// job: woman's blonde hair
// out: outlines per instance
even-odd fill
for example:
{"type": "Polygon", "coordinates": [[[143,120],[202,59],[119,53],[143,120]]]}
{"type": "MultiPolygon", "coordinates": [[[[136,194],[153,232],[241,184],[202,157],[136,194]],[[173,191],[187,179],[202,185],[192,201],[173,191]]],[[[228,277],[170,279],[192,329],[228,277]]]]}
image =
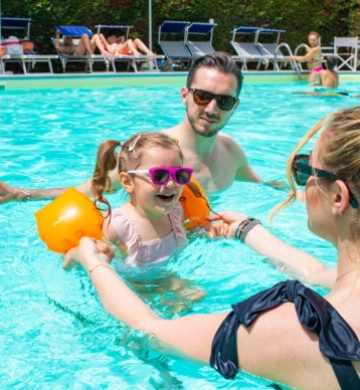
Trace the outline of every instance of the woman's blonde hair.
{"type": "Polygon", "coordinates": [[[158,147],[166,149],[174,148],[179,154],[182,161],[185,160],[177,141],[163,133],[157,132],[146,132],[135,134],[126,141],[122,142],[111,140],[105,141],[98,147],[96,164],[92,180],[91,191],[94,198],[95,206],[99,202],[106,205],[109,214],[111,211],[111,206],[107,199],[103,196],[104,192],[110,191],[111,186],[111,180],[108,173],[118,167],[118,173],[134,170],[140,165],[144,152],[151,148],[158,147]],[[114,153],[118,147],[121,147],[119,153],[114,153]]]}
{"type": "Polygon", "coordinates": [[[318,150],[318,159],[323,169],[332,173],[345,182],[359,203],[360,188],[360,105],[354,108],[341,110],[330,114],[325,117],[314,126],[300,141],[289,156],[286,168],[287,179],[292,189],[292,195],[270,211],[270,220],[272,221],[276,214],[283,210],[294,202],[296,198],[296,189],[292,175],[292,167],[295,156],[302,147],[320,130],[325,126],[321,136],[321,143],[318,150]]]}

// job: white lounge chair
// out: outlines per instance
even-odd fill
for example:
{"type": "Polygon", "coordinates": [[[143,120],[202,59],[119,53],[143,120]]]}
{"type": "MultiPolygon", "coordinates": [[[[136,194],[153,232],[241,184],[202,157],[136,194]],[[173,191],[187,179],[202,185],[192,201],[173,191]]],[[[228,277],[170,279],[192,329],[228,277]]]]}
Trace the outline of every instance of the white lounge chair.
{"type": "Polygon", "coordinates": [[[188,49],[194,58],[200,57],[204,55],[213,53],[215,50],[212,45],[213,35],[213,31],[217,24],[213,23],[192,23],[186,27],[185,34],[185,44],[188,49]],[[205,40],[194,40],[190,38],[194,36],[197,37],[201,36],[205,37],[205,40]]]}
{"type": "Polygon", "coordinates": [[[248,69],[247,64],[250,62],[256,62],[256,69],[259,70],[261,65],[264,65],[266,69],[268,65],[268,61],[259,50],[256,46],[254,42],[241,42],[236,40],[238,36],[245,35],[254,34],[261,28],[255,27],[248,27],[242,26],[232,30],[232,37],[231,44],[234,49],[236,56],[232,56],[234,60],[242,63],[242,70],[247,71],[248,69]]]}
{"type": "Polygon", "coordinates": [[[357,70],[358,52],[358,48],[359,42],[358,37],[334,37],[334,55],[338,57],[339,61],[338,66],[337,64],[336,70],[346,70],[355,71],[357,70]]]}
{"type": "MultiPolygon", "coordinates": [[[[109,56],[99,55],[75,55],[63,53],[57,50],[57,53],[62,64],[63,72],[65,72],[67,64],[71,62],[84,63],[86,68],[84,69],[87,70],[88,68],[91,73],[93,72],[93,63],[98,62],[104,63],[107,72],[110,66],[109,56]]],[[[90,37],[94,35],[87,27],[83,26],[54,26],[63,36],[68,36],[75,37],[74,42],[75,46],[79,41],[79,39],[75,39],[80,37],[84,34],[86,34],[90,37]]],[[[56,40],[57,39],[53,38],[53,43],[55,47],[56,44],[56,40]]],[[[64,40],[60,39],[60,44],[62,44],[64,40]]]]}
{"type": "MultiPolygon", "coordinates": [[[[116,62],[125,62],[128,71],[131,67],[135,73],[139,71],[139,64],[140,66],[140,70],[144,69],[149,70],[158,71],[157,62],[158,60],[162,60],[166,57],[163,55],[159,55],[149,56],[143,55],[139,56],[129,55],[115,55],[108,58],[115,73],[116,71],[116,62]]],[[[126,25],[96,25],[98,35],[102,30],[110,29],[114,30],[118,29],[125,32],[125,40],[129,39],[130,31],[134,26],[126,25]]]]}
{"type": "MultiPolygon", "coordinates": [[[[27,74],[30,70],[34,68],[37,63],[47,63],[49,68],[49,72],[53,73],[52,60],[58,59],[58,55],[45,55],[33,54],[29,55],[25,54],[20,46],[21,44],[21,40],[18,45],[21,50],[16,54],[6,54],[2,59],[2,70],[5,74],[6,63],[19,63],[21,66],[24,74],[27,74]]],[[[26,31],[26,38],[22,41],[26,41],[30,40],[30,26],[31,18],[11,18],[1,17],[1,26],[2,30],[18,30],[18,29],[26,31]]]]}
{"type": "Polygon", "coordinates": [[[292,60],[290,60],[290,55],[292,55],[292,51],[288,44],[284,43],[280,43],[280,35],[286,30],[272,29],[259,29],[255,34],[255,44],[263,56],[265,57],[269,64],[272,63],[274,71],[278,71],[282,70],[285,65],[289,64],[292,70],[297,70],[296,63],[292,60]],[[264,35],[271,36],[272,42],[261,42],[264,35]]]}

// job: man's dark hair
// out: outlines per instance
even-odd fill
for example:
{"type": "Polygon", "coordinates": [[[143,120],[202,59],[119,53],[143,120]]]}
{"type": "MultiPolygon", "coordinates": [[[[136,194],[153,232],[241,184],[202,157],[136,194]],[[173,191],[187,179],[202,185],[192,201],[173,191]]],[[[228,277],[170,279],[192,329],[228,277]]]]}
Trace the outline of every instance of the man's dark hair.
{"type": "Polygon", "coordinates": [[[187,88],[191,87],[195,74],[198,69],[203,67],[214,68],[225,74],[232,74],[236,77],[238,82],[237,91],[237,96],[239,95],[241,90],[243,78],[241,71],[235,62],[229,54],[224,52],[215,52],[198,58],[196,59],[190,68],[187,79],[187,88]]]}
{"type": "Polygon", "coordinates": [[[326,58],[326,65],[329,70],[334,70],[334,69],[338,63],[338,57],[336,56],[331,55],[326,58]]]}

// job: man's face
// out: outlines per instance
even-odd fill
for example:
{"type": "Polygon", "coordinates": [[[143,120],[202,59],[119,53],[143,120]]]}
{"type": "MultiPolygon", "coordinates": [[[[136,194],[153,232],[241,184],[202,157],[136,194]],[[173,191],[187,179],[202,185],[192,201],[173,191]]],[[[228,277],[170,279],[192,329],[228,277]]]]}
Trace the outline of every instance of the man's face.
{"type": "MultiPolygon", "coordinates": [[[[186,106],[186,114],[191,125],[196,134],[206,137],[211,137],[217,134],[227,123],[231,117],[239,103],[238,101],[230,111],[224,111],[218,107],[215,99],[211,100],[207,105],[199,105],[195,103],[193,95],[188,89],[184,87],[181,92],[183,102],[186,106]]],[[[216,69],[207,67],[202,67],[197,70],[190,88],[195,89],[199,89],[219,95],[229,95],[235,97],[237,96],[237,78],[232,74],[225,74],[216,69]]]]}

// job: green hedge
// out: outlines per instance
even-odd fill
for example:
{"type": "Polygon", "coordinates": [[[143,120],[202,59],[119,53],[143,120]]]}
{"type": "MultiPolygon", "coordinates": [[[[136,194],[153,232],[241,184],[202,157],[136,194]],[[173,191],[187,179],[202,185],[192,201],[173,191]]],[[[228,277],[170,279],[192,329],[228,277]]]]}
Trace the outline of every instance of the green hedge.
{"type": "MultiPolygon", "coordinates": [[[[164,20],[180,20],[206,22],[212,17],[218,25],[214,31],[214,47],[218,50],[232,51],[230,44],[231,36],[230,32],[233,28],[243,25],[285,29],[286,33],[282,34],[281,40],[287,42],[293,50],[298,44],[306,42],[308,33],[313,30],[319,32],[322,37],[322,44],[326,46],[332,43],[334,36],[345,36],[358,35],[360,28],[360,0],[254,0],[152,0],[153,38],[154,50],[161,54],[161,49],[156,47],[158,28],[164,20]]],[[[130,24],[135,26],[131,33],[132,37],[139,37],[148,43],[148,0],[2,0],[2,16],[13,17],[32,17],[31,30],[31,38],[39,53],[52,53],[53,49],[50,38],[54,36],[54,26],[59,24],[64,25],[85,25],[94,31],[95,24],[130,24]]]]}

